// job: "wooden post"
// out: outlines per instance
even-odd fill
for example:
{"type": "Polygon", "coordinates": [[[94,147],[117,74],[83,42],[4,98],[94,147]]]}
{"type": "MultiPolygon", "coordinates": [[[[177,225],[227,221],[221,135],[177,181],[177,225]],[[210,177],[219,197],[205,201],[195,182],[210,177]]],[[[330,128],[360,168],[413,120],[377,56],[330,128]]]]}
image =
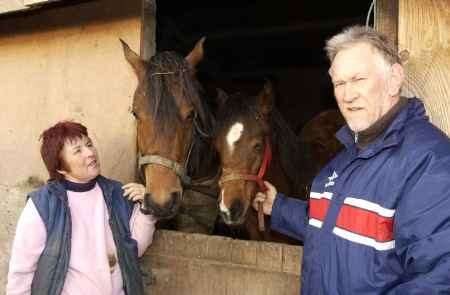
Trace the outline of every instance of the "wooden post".
{"type": "Polygon", "coordinates": [[[156,0],[142,0],[141,30],[140,43],[140,55],[142,59],[148,61],[155,51],[156,46],[155,42],[156,22],[156,0]]]}
{"type": "Polygon", "coordinates": [[[399,15],[398,38],[399,49],[408,59],[405,64],[407,72],[407,78],[404,87],[404,93],[408,96],[419,96],[424,102],[432,122],[439,127],[450,136],[450,47],[449,43],[450,37],[450,0],[399,0],[399,15]]]}
{"type": "Polygon", "coordinates": [[[399,9],[399,0],[377,0],[375,8],[375,15],[376,17],[374,21],[375,27],[376,30],[388,36],[393,43],[396,49],[398,46],[398,31],[399,9]]]}

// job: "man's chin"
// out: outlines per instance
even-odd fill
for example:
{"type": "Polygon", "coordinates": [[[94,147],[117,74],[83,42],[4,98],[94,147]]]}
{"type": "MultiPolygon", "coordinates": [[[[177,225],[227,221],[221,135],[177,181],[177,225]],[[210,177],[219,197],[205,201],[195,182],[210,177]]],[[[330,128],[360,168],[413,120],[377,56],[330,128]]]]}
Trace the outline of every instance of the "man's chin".
{"type": "Polygon", "coordinates": [[[348,121],[348,123],[347,123],[349,127],[352,132],[357,133],[361,132],[365,130],[369,127],[368,124],[365,123],[363,124],[359,122],[354,122],[348,121]]]}

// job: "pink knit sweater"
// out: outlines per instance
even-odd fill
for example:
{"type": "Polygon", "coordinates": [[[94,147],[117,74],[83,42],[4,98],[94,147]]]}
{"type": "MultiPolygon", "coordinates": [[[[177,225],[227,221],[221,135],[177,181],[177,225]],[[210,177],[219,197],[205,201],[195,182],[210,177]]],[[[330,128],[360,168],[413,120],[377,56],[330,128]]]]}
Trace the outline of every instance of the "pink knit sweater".
{"type": "MultiPolygon", "coordinates": [[[[68,198],[72,220],[71,254],[68,272],[66,277],[62,295],[120,295],[124,294],[122,276],[117,260],[116,248],[108,221],[108,211],[100,188],[97,183],[92,190],[85,192],[76,192],[68,191],[68,198]]],[[[31,283],[36,269],[38,259],[44,248],[46,239],[46,231],[45,226],[31,198],[27,203],[19,219],[12,248],[6,291],[6,295],[30,294],[31,283]]],[[[130,228],[132,236],[138,243],[138,251],[140,257],[152,241],[156,221],[152,216],[142,214],[136,204],[130,222],[130,228]]]]}

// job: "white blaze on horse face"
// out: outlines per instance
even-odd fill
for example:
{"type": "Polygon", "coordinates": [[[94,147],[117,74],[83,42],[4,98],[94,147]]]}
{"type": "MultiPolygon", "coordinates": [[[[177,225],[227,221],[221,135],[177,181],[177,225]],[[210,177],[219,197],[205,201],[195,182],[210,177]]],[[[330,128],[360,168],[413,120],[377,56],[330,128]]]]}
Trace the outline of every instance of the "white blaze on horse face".
{"type": "Polygon", "coordinates": [[[224,189],[222,189],[221,192],[221,201],[219,205],[219,207],[220,211],[226,214],[227,215],[231,214],[230,213],[229,209],[226,206],[224,202],[224,197],[223,199],[224,193],[224,189]]]}
{"type": "Polygon", "coordinates": [[[234,149],[234,145],[240,138],[241,137],[244,130],[244,126],[241,122],[237,122],[233,124],[229,130],[226,136],[226,139],[228,146],[230,154],[232,154],[234,149]]]}

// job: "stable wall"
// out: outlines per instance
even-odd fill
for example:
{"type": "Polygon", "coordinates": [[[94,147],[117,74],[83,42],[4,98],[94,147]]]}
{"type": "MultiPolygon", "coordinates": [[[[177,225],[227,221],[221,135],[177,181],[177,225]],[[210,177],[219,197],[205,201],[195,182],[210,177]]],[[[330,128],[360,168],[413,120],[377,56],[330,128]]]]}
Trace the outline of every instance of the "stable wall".
{"type": "Polygon", "coordinates": [[[103,175],[125,182],[135,179],[135,122],[129,111],[137,81],[123,55],[119,38],[125,40],[134,50],[139,51],[141,1],[99,0],[71,6],[38,11],[0,19],[0,159],[0,220],[0,295],[4,292],[11,243],[18,216],[25,203],[25,196],[31,190],[49,178],[39,155],[39,136],[43,130],[63,119],[73,119],[86,125],[99,152],[103,175]]]}
{"type": "Polygon", "coordinates": [[[2,157],[0,164],[0,177],[2,185],[13,185],[33,176],[43,181],[47,180],[47,174],[39,154],[39,136],[42,131],[61,119],[73,119],[81,122],[87,126],[99,150],[103,171],[106,175],[126,181],[134,179],[135,147],[135,136],[134,119],[129,113],[133,91],[136,85],[136,81],[131,69],[124,59],[119,38],[124,38],[134,50],[139,49],[140,17],[140,1],[110,1],[105,0],[86,3],[64,8],[41,11],[20,17],[0,20],[0,95],[1,99],[0,134],[1,139],[0,150],[2,157]]]}

